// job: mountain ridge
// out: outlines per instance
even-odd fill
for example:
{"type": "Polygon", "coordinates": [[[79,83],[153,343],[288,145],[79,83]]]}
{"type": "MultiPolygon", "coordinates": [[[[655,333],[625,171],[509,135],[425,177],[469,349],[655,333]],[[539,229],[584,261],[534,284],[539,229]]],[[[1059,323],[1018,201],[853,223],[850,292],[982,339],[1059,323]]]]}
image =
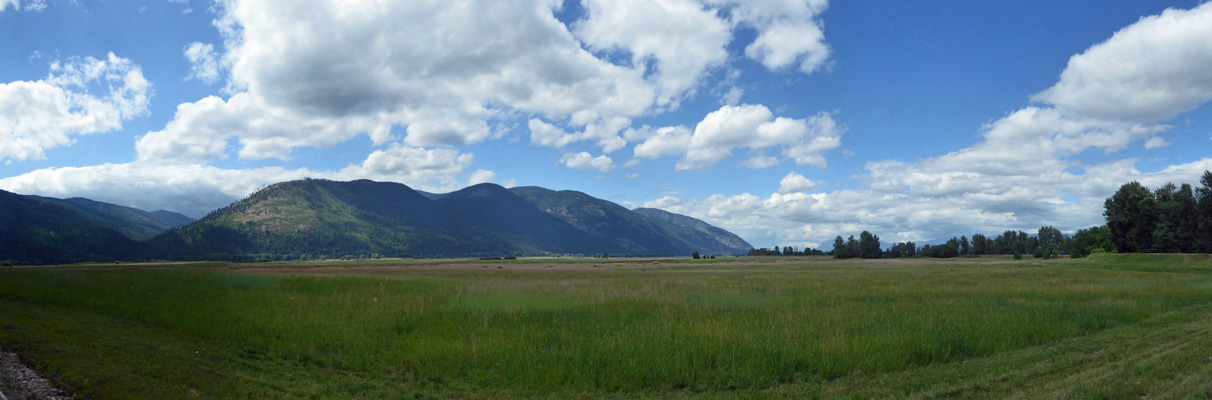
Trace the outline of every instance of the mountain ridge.
{"type": "Polygon", "coordinates": [[[92,222],[84,216],[62,205],[0,190],[0,265],[63,263],[87,261],[112,261],[120,259],[129,260],[138,256],[138,243],[116,231],[92,222]]]}
{"type": "Polygon", "coordinates": [[[162,210],[150,212],[144,210],[78,197],[64,199],[33,195],[23,195],[23,197],[43,202],[52,203],[66,208],[78,214],[97,225],[112,229],[136,241],[142,241],[147,240],[171,228],[187,224],[195,220],[178,213],[162,210]]]}
{"type": "Polygon", "coordinates": [[[272,257],[326,257],[356,255],[416,257],[496,256],[507,255],[682,255],[697,251],[704,254],[743,254],[750,248],[742,239],[728,244],[714,243],[694,231],[663,220],[643,216],[614,203],[573,191],[556,191],[536,187],[506,188],[487,182],[444,194],[421,192],[399,183],[363,180],[344,182],[316,179],[307,179],[274,184],[226,207],[220,208],[195,223],[171,231],[157,242],[169,249],[158,254],[170,258],[238,257],[242,254],[257,254],[272,257]],[[290,245],[290,241],[309,243],[308,248],[290,245]],[[224,245],[219,238],[235,244],[224,245]]]}
{"type": "Polygon", "coordinates": [[[615,255],[652,256],[745,254],[752,246],[725,230],[692,218],[661,211],[630,210],[618,204],[575,191],[558,191],[537,187],[506,188],[488,182],[441,194],[421,192],[399,183],[362,180],[343,182],[315,178],[272,184],[188,224],[175,226],[189,217],[169,212],[150,212],[81,198],[57,199],[3,192],[0,226],[7,247],[27,250],[0,252],[0,261],[7,259],[29,263],[128,260],[144,259],[242,261],[383,257],[441,258],[456,257],[559,255],[615,255]],[[159,229],[164,231],[146,240],[159,229]]]}

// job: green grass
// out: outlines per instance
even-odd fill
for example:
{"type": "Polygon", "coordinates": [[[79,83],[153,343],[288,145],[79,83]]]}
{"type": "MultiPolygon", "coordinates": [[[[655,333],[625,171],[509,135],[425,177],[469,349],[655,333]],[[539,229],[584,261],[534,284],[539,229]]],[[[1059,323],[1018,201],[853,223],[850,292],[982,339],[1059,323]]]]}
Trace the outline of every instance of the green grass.
{"type": "Polygon", "coordinates": [[[1060,397],[1099,398],[1158,393],[1206,398],[1211,355],[1204,345],[1212,336],[1212,278],[1203,259],[1178,256],[1126,258],[1106,255],[1089,259],[1009,262],[1003,259],[957,259],[923,265],[844,262],[816,259],[805,265],[726,266],[716,263],[637,268],[568,268],[549,259],[530,270],[484,269],[480,260],[467,270],[413,269],[305,276],[191,268],[107,269],[21,269],[0,271],[0,346],[16,351],[58,382],[90,398],[230,398],[567,397],[743,397],[1060,397]],[[1144,381],[1129,388],[1124,379],[1144,381]]]}

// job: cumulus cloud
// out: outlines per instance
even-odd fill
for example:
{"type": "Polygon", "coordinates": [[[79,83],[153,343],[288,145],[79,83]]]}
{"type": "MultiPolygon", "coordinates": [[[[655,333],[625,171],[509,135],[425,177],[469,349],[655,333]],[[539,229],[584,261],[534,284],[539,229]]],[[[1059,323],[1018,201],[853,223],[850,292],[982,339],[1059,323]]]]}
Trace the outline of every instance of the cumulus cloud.
{"type": "Polygon", "coordinates": [[[468,181],[469,185],[492,182],[496,176],[496,172],[481,169],[474,172],[469,176],[468,181]]]}
{"type": "Polygon", "coordinates": [[[1166,147],[1172,143],[1167,142],[1164,138],[1157,136],[1148,139],[1144,144],[1145,149],[1153,149],[1157,148],[1166,147]]]}
{"type": "Polygon", "coordinates": [[[612,171],[615,167],[612,159],[605,155],[594,157],[589,152],[580,152],[578,153],[566,153],[560,158],[559,162],[570,168],[579,169],[590,169],[597,170],[604,173],[612,171]]]}
{"type": "Polygon", "coordinates": [[[664,127],[656,129],[645,127],[639,130],[631,130],[626,135],[637,138],[643,137],[645,141],[636,145],[633,151],[634,157],[646,159],[655,159],[667,155],[684,154],[689,146],[693,131],[683,126],[674,127],[664,127]]]}
{"type": "MultiPolygon", "coordinates": [[[[971,146],[942,156],[913,161],[887,160],[866,163],[863,174],[856,176],[857,187],[826,193],[803,193],[789,188],[799,179],[794,174],[783,178],[778,192],[765,197],[748,194],[731,196],[717,195],[697,200],[669,197],[644,204],[697,217],[719,224],[751,238],[816,245],[866,229],[881,235],[885,241],[937,241],[964,234],[981,233],[996,234],[1009,229],[1031,232],[1043,225],[1054,225],[1067,232],[1100,224],[1103,201],[1124,183],[1136,180],[1153,187],[1169,182],[1196,182],[1204,170],[1212,170],[1212,158],[1171,166],[1155,172],[1138,171],[1135,159],[1114,159],[1109,156],[1141,140],[1148,149],[1169,144],[1157,134],[1170,128],[1165,121],[1206,104],[1212,97],[1211,47],[1206,38],[1212,36],[1212,2],[1189,10],[1168,10],[1122,29],[1106,41],[1072,57],[1057,84],[1032,98],[1037,104],[1021,108],[980,128],[980,140],[971,146]],[[1101,162],[1080,162],[1076,157],[1093,148],[1111,159],[1101,162]]],[[[744,113],[731,109],[727,122],[751,127],[760,117],[741,118],[744,113]]],[[[728,123],[714,123],[718,132],[729,132],[728,123]]],[[[735,142],[715,138],[712,143],[723,145],[735,142]]]]}
{"type": "Polygon", "coordinates": [[[552,147],[562,147],[576,141],[576,136],[569,134],[562,129],[538,119],[531,119],[528,123],[532,143],[552,147]]]}
{"type": "Polygon", "coordinates": [[[823,32],[823,22],[817,17],[827,8],[828,0],[788,0],[756,2],[752,1],[722,0],[709,0],[709,2],[731,8],[731,22],[736,26],[750,26],[758,32],[758,37],[744,49],[746,56],[759,62],[770,70],[781,70],[794,66],[801,72],[811,74],[827,66],[831,51],[825,40],[823,32]]]}
{"type": "MultiPolygon", "coordinates": [[[[341,180],[364,179],[399,182],[412,185],[450,188],[458,185],[458,177],[474,164],[474,156],[451,149],[435,149],[415,148],[393,143],[388,149],[373,152],[359,165],[351,165],[334,174],[327,175],[341,180]]],[[[472,174],[473,180],[484,177],[492,171],[480,170],[472,174]]]]}
{"type": "Polygon", "coordinates": [[[328,147],[350,139],[360,132],[368,132],[375,143],[380,144],[390,140],[390,128],[374,117],[346,118],[328,118],[307,113],[299,109],[279,107],[264,103],[263,99],[246,93],[240,93],[227,100],[212,96],[193,102],[179,105],[173,120],[168,123],[163,130],[150,132],[137,139],[136,146],[141,161],[192,163],[203,163],[212,159],[226,157],[228,138],[236,137],[241,145],[238,155],[244,159],[288,158],[293,147],[303,146],[328,147]]]}
{"type": "Polygon", "coordinates": [[[1152,122],[1170,119],[1212,99],[1212,68],[1212,44],[1206,39],[1212,36],[1212,3],[1205,3],[1190,10],[1167,9],[1159,15],[1149,16],[1117,32],[1108,40],[1072,57],[1057,84],[1034,96],[1033,100],[1046,102],[1080,114],[1098,118],[1152,122]]]}
{"type": "Polygon", "coordinates": [[[250,169],[225,169],[209,165],[195,164],[138,162],[81,167],[47,168],[0,180],[0,189],[25,194],[35,194],[56,197],[82,197],[149,210],[165,209],[196,217],[240,199],[260,188],[274,183],[307,177],[343,180],[368,179],[403,183],[417,189],[441,192],[450,191],[466,185],[490,181],[496,177],[494,172],[481,169],[470,173],[465,182],[459,179],[474,165],[474,156],[448,149],[428,149],[393,145],[386,149],[373,152],[363,162],[334,171],[321,171],[273,167],[250,169]]]}
{"type": "Polygon", "coordinates": [[[619,135],[619,131],[630,124],[630,120],[619,117],[586,125],[583,131],[575,133],[569,133],[556,126],[538,119],[531,119],[528,123],[532,143],[552,147],[561,148],[569,144],[586,140],[595,140],[605,153],[610,153],[626,147],[627,140],[619,135]]]}
{"type": "Polygon", "coordinates": [[[815,182],[803,176],[790,171],[785,177],[780,180],[780,184],[778,192],[780,194],[785,194],[809,191],[819,186],[820,182],[815,182]]]}
{"type": "Polygon", "coordinates": [[[198,42],[193,42],[186,46],[184,50],[184,55],[191,64],[191,69],[187,79],[197,79],[207,84],[212,84],[218,82],[220,75],[220,70],[219,63],[212,44],[205,44],[198,42]]]}
{"type": "Polygon", "coordinates": [[[582,3],[588,11],[586,17],[576,25],[575,33],[592,49],[600,51],[625,50],[631,54],[631,66],[643,69],[650,59],[655,63],[654,70],[647,74],[659,89],[656,104],[662,106],[677,102],[678,98],[696,86],[706,70],[711,67],[722,65],[727,59],[726,47],[732,36],[728,22],[721,19],[716,10],[705,8],[700,2],[689,0],[627,0],[619,1],[587,0],[582,3]]]}
{"type": "MultiPolygon", "coordinates": [[[[644,142],[637,145],[633,151],[636,158],[653,159],[668,155],[683,155],[677,166],[678,170],[702,169],[731,157],[733,148],[746,148],[756,150],[774,147],[781,148],[784,156],[800,165],[809,165],[822,168],[827,165],[822,153],[840,146],[840,138],[844,131],[826,112],[807,119],[775,118],[770,110],[763,105],[724,106],[706,116],[695,128],[693,132],[683,127],[669,127],[634,131],[629,133],[633,137],[644,138],[644,142]]],[[[744,163],[748,166],[757,167],[775,165],[768,156],[757,156],[744,163]]]]}
{"type": "MultiPolygon", "coordinates": [[[[140,159],[196,161],[224,156],[229,139],[238,139],[240,158],[288,158],[292,148],[303,146],[327,147],[365,133],[378,144],[396,140],[392,128],[403,128],[402,143],[418,147],[463,145],[498,137],[488,122],[520,113],[567,120],[586,129],[574,138],[596,140],[608,152],[626,145],[617,134],[632,117],[647,113],[655,102],[657,90],[645,77],[644,69],[619,66],[592,55],[552,13],[560,4],[542,0],[523,4],[463,1],[396,2],[312,0],[304,3],[275,0],[250,0],[221,2],[216,24],[224,38],[224,50],[214,56],[227,70],[229,99],[208,98],[178,106],[177,118],[162,130],[150,132],[139,141],[140,159]],[[443,45],[432,44],[439,37],[443,45]]],[[[200,79],[212,77],[206,45],[191,45],[186,49],[200,79]]]]}
{"type": "Polygon", "coordinates": [[[740,103],[740,98],[744,95],[745,89],[736,86],[732,86],[726,93],[724,93],[720,100],[720,103],[726,105],[736,105],[740,103]]]}
{"type": "MultiPolygon", "coordinates": [[[[504,3],[467,0],[444,1],[228,0],[218,2],[216,24],[224,40],[222,50],[208,44],[192,43],[183,50],[192,67],[189,78],[212,84],[225,76],[226,98],[213,97],[179,105],[176,118],[163,129],[144,134],[138,146],[141,160],[197,162],[228,156],[228,143],[239,143],[238,157],[251,159],[286,158],[299,146],[327,147],[367,133],[376,144],[399,141],[413,147],[468,145],[505,135],[499,122],[520,117],[528,120],[533,143],[558,148],[576,142],[591,141],[607,154],[625,148],[629,141],[620,135],[634,119],[676,109],[681,100],[694,95],[706,76],[729,63],[728,46],[740,25],[760,31],[747,53],[776,70],[794,64],[811,73],[829,56],[822,36],[789,38],[820,27],[819,15],[826,3],[817,1],[770,4],[684,0],[586,1],[584,16],[567,26],[554,17],[563,2],[543,0],[504,3]]],[[[734,89],[728,95],[736,101],[742,92],[734,89]]]]}
{"type": "Polygon", "coordinates": [[[152,86],[144,77],[140,66],[129,60],[110,53],[105,59],[85,58],[51,63],[48,77],[37,81],[18,81],[0,84],[0,160],[45,159],[45,150],[70,145],[74,142],[73,136],[114,131],[121,128],[122,121],[146,114],[152,86]]]}

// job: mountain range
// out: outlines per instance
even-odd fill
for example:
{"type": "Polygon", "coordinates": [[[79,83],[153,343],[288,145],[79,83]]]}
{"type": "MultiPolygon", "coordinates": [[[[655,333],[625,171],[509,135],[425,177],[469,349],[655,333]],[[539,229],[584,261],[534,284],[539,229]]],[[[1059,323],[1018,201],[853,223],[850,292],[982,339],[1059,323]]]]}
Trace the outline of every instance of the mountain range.
{"type": "Polygon", "coordinates": [[[127,237],[137,241],[147,240],[169,229],[191,223],[194,219],[181,214],[162,210],[150,212],[134,208],[111,204],[78,197],[65,199],[28,195],[26,198],[64,207],[83,217],[90,222],[117,231],[127,237]]]}
{"type": "MultiPolygon", "coordinates": [[[[115,254],[89,253],[72,254],[71,260],[93,257],[101,260],[134,258],[184,260],[229,260],[238,261],[362,257],[440,257],[554,255],[622,255],[649,256],[746,253],[752,246],[736,235],[693,218],[654,209],[631,209],[575,191],[555,191],[538,187],[505,188],[494,184],[481,184],[444,194],[416,191],[403,184],[362,180],[346,182],[307,179],[274,184],[196,221],[179,214],[145,211],[78,198],[64,200],[6,193],[5,201],[21,203],[21,208],[0,207],[0,241],[18,238],[23,242],[14,246],[28,246],[47,240],[47,235],[13,230],[9,220],[33,222],[29,226],[40,227],[54,217],[69,220],[70,231],[95,239],[118,232],[115,254]]],[[[0,260],[27,260],[30,255],[6,250],[0,247],[0,260]]],[[[57,232],[66,228],[59,225],[49,226],[38,232],[57,232]]],[[[65,243],[82,240],[75,235],[59,235],[65,243]]],[[[39,253],[55,249],[41,246],[39,253]]]]}

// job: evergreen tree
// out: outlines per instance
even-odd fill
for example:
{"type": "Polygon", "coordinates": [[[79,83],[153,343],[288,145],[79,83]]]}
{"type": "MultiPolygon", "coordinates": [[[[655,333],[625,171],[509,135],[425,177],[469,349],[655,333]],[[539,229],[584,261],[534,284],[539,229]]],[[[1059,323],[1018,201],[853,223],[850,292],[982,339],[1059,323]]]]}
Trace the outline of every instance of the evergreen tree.
{"type": "Polygon", "coordinates": [[[1212,252],[1212,172],[1205,171],[1200,180],[1201,186],[1196,191],[1197,209],[1195,213],[1197,221],[1194,225],[1196,232],[1194,236],[1197,243],[1194,247],[1195,251],[1207,253],[1212,252]]]}
{"type": "Polygon", "coordinates": [[[978,233],[973,235],[972,240],[972,250],[973,254],[978,255],[989,254],[989,242],[986,236],[978,233]]]}
{"type": "Polygon", "coordinates": [[[1156,224],[1156,203],[1154,194],[1138,182],[1134,181],[1124,185],[1111,197],[1104,202],[1104,212],[1111,235],[1111,241],[1120,253],[1145,252],[1152,250],[1153,246],[1153,231],[1156,224]]]}
{"type": "Polygon", "coordinates": [[[878,236],[874,235],[867,231],[863,231],[860,235],[859,248],[860,246],[860,257],[869,259],[880,258],[882,254],[881,247],[878,236]]]}
{"type": "Polygon", "coordinates": [[[833,253],[833,257],[839,259],[843,258],[847,258],[846,249],[846,245],[844,240],[839,234],[835,239],[833,248],[832,253],[833,253]]]}
{"type": "Polygon", "coordinates": [[[1198,238],[1198,223],[1199,219],[1198,204],[1191,185],[1183,183],[1178,191],[1174,193],[1171,220],[1175,225],[1175,240],[1178,244],[1173,250],[1183,253],[1192,253],[1196,251],[1198,238]]]}

